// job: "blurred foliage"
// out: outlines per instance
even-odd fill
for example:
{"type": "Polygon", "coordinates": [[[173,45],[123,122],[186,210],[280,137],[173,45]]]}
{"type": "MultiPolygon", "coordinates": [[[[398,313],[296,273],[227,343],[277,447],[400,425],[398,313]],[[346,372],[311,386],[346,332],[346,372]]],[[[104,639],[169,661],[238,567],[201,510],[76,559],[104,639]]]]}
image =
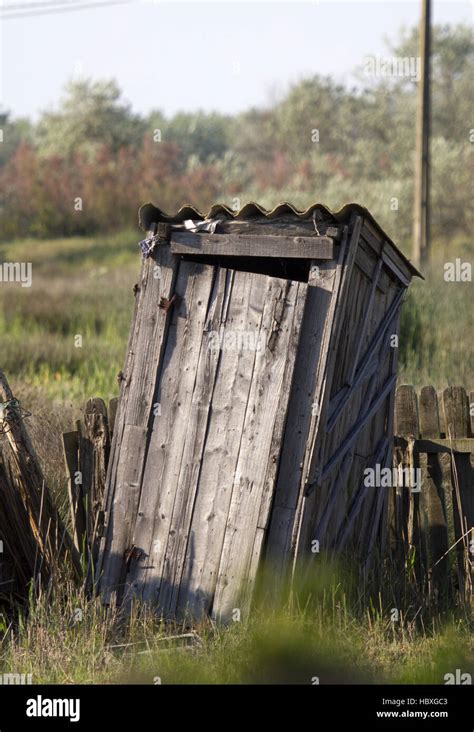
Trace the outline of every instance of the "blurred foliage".
{"type": "Polygon", "coordinates": [[[106,609],[99,598],[91,598],[70,584],[62,583],[37,599],[31,598],[26,621],[24,609],[13,621],[2,639],[1,672],[32,673],[34,683],[243,684],[348,684],[414,683],[444,685],[447,674],[459,669],[463,673],[474,673],[471,623],[468,617],[452,611],[443,615],[432,614],[418,606],[401,608],[398,621],[392,621],[393,601],[359,602],[344,586],[337,572],[327,572],[322,556],[318,567],[304,583],[314,599],[309,603],[293,589],[292,598],[267,604],[257,596],[251,608],[242,611],[240,619],[223,624],[211,620],[166,622],[146,607],[135,605],[127,616],[113,604],[106,609]]]}
{"type": "MultiPolygon", "coordinates": [[[[231,116],[212,112],[181,112],[168,119],[158,108],[145,117],[134,114],[114,81],[71,80],[58,109],[45,111],[36,125],[24,120],[11,120],[5,113],[0,120],[5,138],[0,148],[0,225],[3,239],[30,235],[37,237],[89,234],[127,227],[135,220],[137,205],[151,199],[170,212],[187,201],[206,210],[217,198],[231,205],[235,197],[242,203],[254,197],[272,206],[286,198],[303,207],[319,199],[335,209],[351,199],[366,205],[397,242],[406,247],[411,236],[412,192],[416,82],[406,77],[372,76],[358,69],[356,86],[349,88],[317,74],[297,82],[270,105],[231,116]],[[76,210],[78,198],[82,200],[82,210],[76,210]],[[392,210],[395,197],[398,201],[398,210],[392,210]]],[[[472,228],[472,165],[474,157],[470,133],[473,98],[474,42],[469,27],[437,26],[433,29],[433,136],[432,141],[433,233],[436,238],[472,228]]],[[[400,58],[417,56],[417,29],[402,32],[388,52],[400,58]]]]}

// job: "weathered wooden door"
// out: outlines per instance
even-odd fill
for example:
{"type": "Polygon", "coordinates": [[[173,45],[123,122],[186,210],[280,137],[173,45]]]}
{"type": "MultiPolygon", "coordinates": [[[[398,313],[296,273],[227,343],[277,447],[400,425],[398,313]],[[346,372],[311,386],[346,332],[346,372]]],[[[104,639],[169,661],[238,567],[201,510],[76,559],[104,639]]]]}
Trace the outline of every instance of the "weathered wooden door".
{"type": "MultiPolygon", "coordinates": [[[[308,284],[182,260],[172,290],[181,298],[170,312],[155,379],[153,409],[147,429],[125,422],[122,440],[136,446],[125,460],[134,459],[133,452],[142,451],[143,470],[129,472],[118,456],[118,474],[108,520],[113,522],[114,507],[131,512],[125,583],[126,593],[156,605],[163,615],[171,617],[189,612],[194,617],[209,613],[222,618],[245,603],[254,580],[269,518],[308,284]],[[125,499],[124,494],[127,490],[136,495],[136,505],[125,499]]],[[[135,351],[135,371],[147,369],[135,351]]]]}

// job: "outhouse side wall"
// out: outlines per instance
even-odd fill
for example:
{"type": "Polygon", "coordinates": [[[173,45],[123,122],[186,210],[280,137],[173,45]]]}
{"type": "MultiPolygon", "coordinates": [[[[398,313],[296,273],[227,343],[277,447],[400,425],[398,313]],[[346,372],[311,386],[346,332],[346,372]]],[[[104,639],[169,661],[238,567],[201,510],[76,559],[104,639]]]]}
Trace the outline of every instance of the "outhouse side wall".
{"type": "MultiPolygon", "coordinates": [[[[405,265],[388,241],[361,216],[353,215],[345,228],[338,262],[326,265],[334,274],[328,300],[324,296],[324,278],[313,278],[315,313],[308,318],[299,356],[301,392],[296,391],[290,403],[289,418],[266,546],[266,559],[280,577],[297,557],[316,557],[315,542],[320,552],[349,550],[365,564],[370,563],[374,551],[384,536],[388,493],[385,489],[367,487],[364,483],[364,469],[375,465],[388,466],[391,461],[400,308],[411,276],[405,265]],[[311,350],[311,321],[317,327],[318,321],[315,312],[325,307],[325,329],[319,349],[311,350]],[[306,434],[304,447],[291,437],[299,430],[306,434]]],[[[308,315],[312,300],[308,295],[308,315]]]]}
{"type": "Polygon", "coordinates": [[[348,551],[366,566],[370,565],[377,547],[384,541],[388,500],[388,488],[370,486],[365,480],[364,469],[391,466],[393,439],[393,417],[398,355],[398,343],[400,310],[410,276],[390,243],[377,233],[368,221],[360,221],[355,226],[345,265],[346,287],[341,289],[338,305],[339,322],[335,323],[331,337],[330,351],[335,355],[327,373],[327,388],[317,432],[312,447],[313,451],[296,534],[295,556],[311,556],[312,541],[318,540],[320,550],[348,551]]]}

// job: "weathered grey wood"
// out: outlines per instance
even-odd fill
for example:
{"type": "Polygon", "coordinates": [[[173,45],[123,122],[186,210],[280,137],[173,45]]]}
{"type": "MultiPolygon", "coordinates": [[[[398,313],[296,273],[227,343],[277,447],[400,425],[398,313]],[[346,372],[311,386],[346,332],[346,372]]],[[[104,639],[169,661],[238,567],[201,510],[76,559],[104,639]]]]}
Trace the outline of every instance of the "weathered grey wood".
{"type": "MultiPolygon", "coordinates": [[[[377,397],[373,400],[366,412],[362,414],[342,441],[339,448],[331,457],[322,469],[322,480],[326,479],[341,461],[354,444],[360,432],[370,419],[377,411],[390,392],[394,388],[396,381],[396,375],[393,375],[386,381],[377,397]]],[[[316,488],[314,482],[307,485],[307,496],[316,488]]]]}
{"type": "Polygon", "coordinates": [[[424,478],[420,495],[420,508],[422,520],[422,539],[426,545],[428,578],[430,583],[430,589],[433,593],[435,599],[444,602],[449,595],[449,559],[447,554],[449,547],[448,526],[442,479],[442,474],[437,456],[428,453],[425,464],[421,463],[424,478]]]}
{"type": "MultiPolygon", "coordinates": [[[[354,523],[362,507],[368,488],[364,481],[362,481],[353,499],[346,518],[342,520],[342,525],[339,529],[335,543],[335,547],[338,551],[342,551],[345,546],[347,541],[351,534],[354,523]]],[[[373,462],[371,467],[374,467],[384,456],[388,447],[388,439],[383,436],[376,450],[373,462]]]]}
{"type": "Polygon", "coordinates": [[[394,298],[373,336],[367,349],[356,370],[353,381],[351,385],[346,385],[339,390],[337,394],[333,396],[329,405],[328,416],[327,431],[331,432],[352,396],[355,392],[366,380],[370,378],[377,368],[380,362],[380,350],[384,350],[384,342],[389,328],[397,316],[402,301],[405,295],[405,290],[400,290],[394,298]]]}
{"type": "MultiPolygon", "coordinates": [[[[472,454],[474,451],[474,438],[462,438],[452,439],[438,438],[436,439],[420,439],[416,440],[413,450],[419,453],[461,453],[472,454]]],[[[407,450],[408,442],[404,437],[397,437],[396,442],[397,446],[407,450]]]]}
{"type": "Polygon", "coordinates": [[[63,451],[68,478],[68,493],[72,527],[74,545],[80,554],[88,548],[85,543],[86,529],[86,518],[82,492],[82,483],[77,484],[75,479],[79,468],[79,433],[76,431],[62,433],[63,451]]]}
{"type": "Polygon", "coordinates": [[[102,586],[105,605],[109,603],[113,593],[120,600],[125,587],[126,575],[126,554],[132,547],[124,546],[124,542],[129,534],[132,526],[137,503],[142,469],[146,446],[147,431],[144,427],[126,424],[124,430],[117,473],[120,477],[114,497],[111,514],[108,518],[109,539],[110,543],[107,558],[108,577],[114,577],[113,585],[110,581],[102,586]]]}
{"type": "Polygon", "coordinates": [[[419,426],[418,403],[416,392],[413,386],[409,385],[402,385],[397,388],[395,404],[395,433],[398,435],[411,435],[418,439],[420,430],[419,426]]]}
{"type": "MultiPolygon", "coordinates": [[[[156,389],[162,364],[169,324],[173,309],[167,311],[158,307],[162,298],[170,299],[180,264],[167,247],[159,247],[153,255],[144,262],[139,287],[135,318],[130,336],[123,377],[118,411],[114,427],[114,434],[108,470],[104,505],[107,524],[101,546],[97,566],[97,575],[100,581],[100,588],[107,591],[119,584],[123,571],[124,555],[131,542],[131,535],[140,496],[139,486],[133,494],[136,505],[119,493],[128,487],[122,473],[127,468],[120,457],[125,441],[125,426],[130,425],[140,427],[144,432],[144,447],[135,455],[128,456],[135,461],[145,459],[148,429],[156,398],[156,389]],[[127,505],[129,514],[123,517],[123,521],[116,521],[113,514],[116,506],[127,505]]],[[[143,470],[143,463],[136,466],[139,481],[143,470]]]]}
{"type": "MultiPolygon", "coordinates": [[[[464,579],[464,596],[466,601],[470,602],[472,596],[473,576],[472,560],[469,553],[469,542],[471,538],[474,525],[474,474],[470,455],[463,453],[453,453],[451,467],[452,473],[454,519],[454,527],[456,540],[463,538],[457,545],[458,559],[460,574],[464,579]]],[[[447,387],[443,393],[443,406],[447,435],[448,439],[466,438],[470,431],[469,401],[465,389],[461,387],[447,387]]]]}
{"type": "Polygon", "coordinates": [[[114,430],[115,422],[117,413],[118,405],[118,397],[113,397],[109,402],[107,413],[108,415],[108,425],[110,436],[112,437],[114,430]]]}
{"type": "MultiPolygon", "coordinates": [[[[167,616],[174,617],[180,591],[185,589],[186,578],[183,574],[199,480],[200,465],[205,444],[219,358],[219,350],[210,348],[206,333],[218,333],[225,303],[225,280],[231,276],[226,270],[218,270],[217,277],[210,269],[209,296],[209,306],[204,309],[195,327],[196,352],[198,357],[194,382],[190,389],[189,415],[184,426],[185,435],[184,444],[175,490],[175,496],[164,562],[164,568],[157,600],[160,612],[167,616]]],[[[187,363],[190,363],[188,348],[187,363]]]]}
{"type": "Polygon", "coordinates": [[[91,483],[90,510],[94,519],[97,512],[103,500],[106,476],[106,465],[108,461],[108,452],[110,448],[110,440],[108,424],[107,409],[102,399],[98,398],[92,398],[86,403],[84,417],[85,435],[91,444],[93,454],[91,483]]]}
{"type": "Polygon", "coordinates": [[[440,437],[440,428],[438,402],[436,391],[432,386],[423,386],[420,392],[420,396],[418,401],[419,411],[420,430],[422,438],[428,438],[438,440],[440,437]]]}
{"type": "MultiPolygon", "coordinates": [[[[264,547],[281,576],[308,550],[310,538],[319,538],[325,548],[336,546],[338,537],[354,544],[366,571],[385,538],[388,491],[360,490],[360,474],[376,444],[386,462],[391,449],[396,354],[387,341],[397,331],[400,307],[412,269],[375,227],[363,226],[362,216],[354,216],[344,228],[340,246],[336,246],[320,222],[302,222],[301,235],[280,222],[226,222],[217,234],[178,232],[173,224],[170,242],[158,245],[153,258],[167,258],[167,294],[151,282],[152,263],[145,264],[137,292],[138,308],[124,369],[105,499],[104,584],[108,592],[119,588],[118,601],[138,598],[155,606],[165,618],[195,618],[208,614],[224,619],[237,606],[245,615],[264,547]],[[264,350],[234,352],[221,344],[212,350],[213,329],[220,334],[257,332],[268,336],[264,350]],[[269,278],[270,271],[276,272],[275,259],[292,259],[292,268],[297,258],[308,258],[309,283],[269,278]],[[266,269],[252,258],[268,257],[268,272],[260,274],[219,268],[230,256],[249,260],[240,267],[266,269]],[[124,445],[135,466],[130,476],[118,447],[124,445]],[[331,259],[322,259],[321,244],[331,244],[331,259]],[[146,327],[142,328],[145,306],[149,309],[146,327]],[[167,308],[173,294],[182,297],[167,308]],[[340,522],[352,510],[350,524],[340,522]],[[369,243],[362,242],[362,229],[369,243]]],[[[410,537],[419,543],[419,513],[411,512],[410,537]]],[[[299,269],[291,269],[291,276],[301,280],[299,269]]],[[[420,454],[410,449],[414,463],[420,454]]]]}
{"type": "Polygon", "coordinates": [[[330,387],[330,375],[335,355],[335,346],[342,320],[347,294],[347,288],[355,258],[362,219],[358,216],[349,239],[349,227],[344,227],[337,265],[328,308],[322,325],[321,346],[312,398],[317,407],[312,417],[310,428],[305,447],[305,455],[302,464],[302,482],[297,504],[294,528],[292,534],[293,559],[307,554],[308,538],[311,533],[312,516],[315,510],[314,504],[308,503],[307,488],[312,481],[319,486],[322,482],[319,463],[324,446],[325,435],[322,426],[326,424],[330,387]],[[342,297],[342,303],[338,317],[337,309],[342,297]]]}
{"type": "MultiPolygon", "coordinates": [[[[43,578],[47,579],[60,558],[69,561],[77,576],[80,576],[81,569],[78,553],[57,511],[54,506],[39,463],[25,424],[17,407],[12,405],[9,409],[2,409],[2,421],[6,436],[6,445],[2,448],[6,453],[10,471],[24,506],[27,510],[32,531],[38,546],[39,562],[37,569],[41,569],[43,578]]],[[[0,403],[15,403],[15,399],[4,372],[0,369],[0,403]]]]}
{"type": "Polygon", "coordinates": [[[388,252],[383,251],[382,256],[382,260],[384,264],[400,281],[405,287],[409,286],[411,277],[406,272],[406,270],[398,259],[395,262],[392,257],[389,256],[388,252]]]}
{"type": "Polygon", "coordinates": [[[133,544],[141,549],[142,554],[130,571],[130,580],[136,584],[138,597],[145,601],[155,604],[163,593],[163,586],[170,581],[170,569],[167,563],[167,547],[173,519],[173,510],[177,493],[177,482],[186,439],[188,423],[191,417],[192,395],[198,367],[203,329],[213,285],[214,267],[183,261],[179,272],[176,287],[182,298],[180,304],[174,308],[170,325],[156,400],[160,408],[154,415],[149,452],[144,471],[141,495],[133,535],[133,544]]]}
{"type": "Polygon", "coordinates": [[[446,432],[446,437],[454,439],[459,437],[464,438],[469,436],[470,425],[469,406],[467,395],[464,387],[447,387],[443,393],[443,405],[445,418],[446,432]]]}
{"type": "Polygon", "coordinates": [[[255,361],[251,388],[248,399],[233,487],[231,504],[223,543],[213,606],[213,615],[218,618],[228,618],[238,601],[243,611],[247,610],[250,598],[250,590],[254,579],[250,569],[257,566],[261,550],[263,534],[257,530],[266,528],[280,454],[282,434],[287,411],[289,387],[292,379],[307,287],[303,284],[272,279],[269,283],[269,288],[262,317],[262,330],[268,334],[269,347],[258,352],[255,361]]]}
{"type": "MultiPolygon", "coordinates": [[[[214,407],[212,400],[215,389],[217,372],[220,358],[220,349],[211,347],[214,334],[221,332],[228,303],[227,298],[234,274],[225,269],[219,269],[216,275],[202,334],[198,330],[197,338],[200,342],[199,359],[190,407],[190,416],[186,429],[186,438],[176,490],[176,497],[168,539],[165,583],[162,583],[158,600],[161,613],[169,615],[185,616],[193,598],[188,586],[190,578],[185,568],[189,565],[188,551],[193,557],[193,534],[191,528],[201,484],[200,480],[201,464],[208,434],[210,414],[214,407]]],[[[201,532],[206,524],[196,529],[201,532]]]]}
{"type": "Polygon", "coordinates": [[[323,260],[334,258],[335,248],[333,239],[327,236],[313,236],[309,237],[299,236],[235,234],[200,234],[185,232],[173,232],[170,243],[172,254],[217,256],[299,258],[323,260]]]}
{"type": "MultiPolygon", "coordinates": [[[[211,418],[207,427],[206,446],[202,458],[199,477],[199,489],[196,496],[183,575],[185,579],[179,598],[180,613],[189,613],[191,617],[199,617],[211,611],[217,579],[221,551],[232,494],[232,488],[239,452],[239,437],[242,432],[256,353],[248,349],[223,348],[218,353],[218,369],[213,390],[211,418]]],[[[228,271],[225,300],[221,308],[216,310],[215,317],[218,331],[232,331],[238,335],[247,331],[259,333],[266,292],[266,277],[249,273],[228,271]]],[[[210,334],[206,331],[207,349],[211,346],[210,334]]]]}
{"type": "Polygon", "coordinates": [[[93,528],[92,507],[92,499],[93,465],[94,457],[92,444],[88,437],[86,428],[82,420],[77,420],[76,425],[79,441],[79,463],[78,467],[79,473],[78,478],[81,482],[81,495],[84,503],[86,523],[86,533],[88,538],[91,536],[93,528]]]}
{"type": "Polygon", "coordinates": [[[351,371],[347,380],[347,384],[351,386],[354,380],[355,375],[359,365],[359,358],[362,346],[365,340],[365,336],[373,310],[375,298],[375,294],[383,264],[382,259],[379,259],[374,268],[369,296],[369,300],[366,308],[363,321],[361,325],[356,348],[353,358],[353,363],[351,371]]]}
{"type": "Polygon", "coordinates": [[[293,523],[295,519],[298,500],[302,493],[304,480],[303,465],[310,428],[321,406],[315,401],[318,366],[323,350],[327,345],[328,331],[325,326],[328,316],[331,312],[331,303],[337,295],[335,291],[339,284],[343,253],[340,262],[328,262],[314,265],[310,272],[304,317],[301,330],[301,343],[306,345],[300,349],[295,368],[294,381],[290,398],[288,417],[284,436],[281,459],[267,541],[267,558],[276,576],[280,578],[291,551],[293,523]]]}

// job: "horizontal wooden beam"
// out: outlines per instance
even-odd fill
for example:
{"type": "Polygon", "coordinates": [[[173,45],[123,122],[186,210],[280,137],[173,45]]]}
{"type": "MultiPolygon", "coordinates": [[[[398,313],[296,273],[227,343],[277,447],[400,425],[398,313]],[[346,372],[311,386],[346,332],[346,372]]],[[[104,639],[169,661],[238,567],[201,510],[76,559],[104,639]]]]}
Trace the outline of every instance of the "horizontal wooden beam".
{"type": "Polygon", "coordinates": [[[250,257],[270,257],[284,259],[290,258],[297,259],[332,260],[335,255],[335,245],[333,239],[327,236],[293,236],[234,234],[199,234],[188,232],[173,232],[170,241],[170,246],[172,254],[213,256],[250,257]]]}
{"type": "MultiPolygon", "coordinates": [[[[461,453],[474,453],[474,438],[466,438],[448,439],[435,438],[431,439],[415,439],[413,447],[413,451],[419,453],[448,453],[452,452],[461,453]]],[[[408,442],[404,437],[395,436],[395,446],[406,450],[408,446],[408,442]]]]}

